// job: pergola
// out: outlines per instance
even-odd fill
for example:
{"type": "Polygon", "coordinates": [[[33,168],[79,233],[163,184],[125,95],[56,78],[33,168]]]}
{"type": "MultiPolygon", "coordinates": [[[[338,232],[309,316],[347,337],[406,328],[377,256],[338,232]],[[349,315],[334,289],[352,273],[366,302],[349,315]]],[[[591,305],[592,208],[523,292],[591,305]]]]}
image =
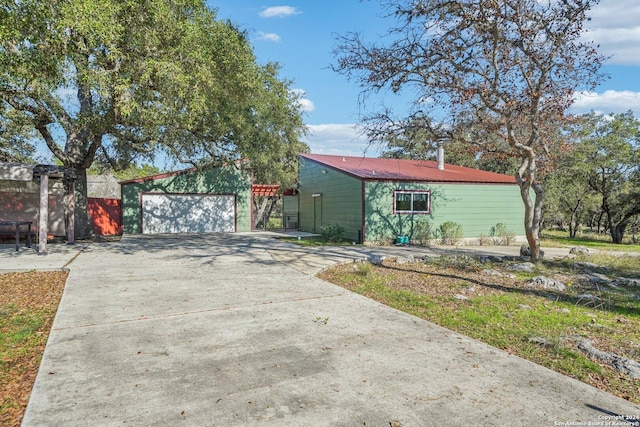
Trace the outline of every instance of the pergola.
{"type": "Polygon", "coordinates": [[[33,181],[40,184],[40,199],[39,204],[38,233],[39,237],[38,248],[38,254],[45,255],[47,251],[48,214],[49,182],[50,179],[61,179],[66,181],[67,185],[66,204],[67,208],[66,213],[66,222],[67,244],[75,244],[75,236],[74,232],[75,226],[75,170],[61,166],[40,164],[35,166],[33,170],[33,181]]]}
{"type": "Polygon", "coordinates": [[[38,247],[38,254],[47,254],[47,240],[49,220],[49,184],[50,180],[63,180],[67,185],[67,192],[65,196],[65,217],[67,241],[71,244],[75,242],[74,232],[75,190],[75,182],[76,176],[74,170],[62,166],[38,164],[34,165],[16,163],[2,163],[0,166],[0,180],[31,182],[39,184],[39,201],[37,205],[38,217],[38,225],[37,226],[39,238],[38,247]]]}

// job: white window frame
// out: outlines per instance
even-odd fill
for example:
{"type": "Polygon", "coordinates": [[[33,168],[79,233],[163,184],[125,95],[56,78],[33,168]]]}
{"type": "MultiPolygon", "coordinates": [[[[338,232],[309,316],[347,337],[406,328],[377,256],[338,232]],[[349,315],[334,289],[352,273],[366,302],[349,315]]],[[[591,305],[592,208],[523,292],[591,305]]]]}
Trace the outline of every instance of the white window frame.
{"type": "Polygon", "coordinates": [[[393,210],[394,214],[431,214],[431,190],[394,190],[393,199],[393,210]],[[411,196],[410,203],[410,210],[397,210],[397,194],[408,194],[411,196]],[[419,195],[427,195],[427,210],[414,210],[414,195],[419,195]]]}

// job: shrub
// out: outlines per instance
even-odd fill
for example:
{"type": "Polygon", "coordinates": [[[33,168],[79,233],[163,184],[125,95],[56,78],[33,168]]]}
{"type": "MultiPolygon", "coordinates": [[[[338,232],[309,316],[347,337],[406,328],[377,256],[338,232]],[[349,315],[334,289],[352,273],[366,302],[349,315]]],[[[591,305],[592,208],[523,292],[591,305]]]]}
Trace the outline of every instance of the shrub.
{"type": "Polygon", "coordinates": [[[432,226],[430,222],[425,220],[426,221],[421,221],[415,224],[412,235],[412,240],[416,241],[420,244],[427,244],[434,236],[434,231],[432,226]]]}
{"type": "Polygon", "coordinates": [[[321,236],[324,241],[330,243],[336,243],[340,242],[344,240],[344,228],[336,224],[333,225],[323,226],[321,230],[321,236]]]}
{"type": "Polygon", "coordinates": [[[447,221],[440,225],[438,232],[443,244],[448,245],[455,245],[462,238],[463,234],[463,228],[461,224],[451,221],[447,221]]]}
{"type": "Polygon", "coordinates": [[[492,244],[492,239],[489,237],[483,234],[481,234],[478,238],[478,244],[481,246],[487,246],[492,244]]]}
{"type": "Polygon", "coordinates": [[[511,245],[515,239],[515,234],[512,230],[508,230],[506,224],[502,223],[498,223],[490,229],[490,236],[492,236],[494,244],[499,245],[511,245]]]}

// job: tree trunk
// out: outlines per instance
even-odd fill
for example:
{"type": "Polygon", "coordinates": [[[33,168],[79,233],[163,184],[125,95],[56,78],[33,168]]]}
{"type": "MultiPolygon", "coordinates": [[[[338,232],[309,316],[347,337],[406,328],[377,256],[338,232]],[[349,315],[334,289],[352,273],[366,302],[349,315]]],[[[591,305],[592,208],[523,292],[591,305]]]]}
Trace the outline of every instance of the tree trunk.
{"type": "Polygon", "coordinates": [[[531,255],[531,261],[534,263],[541,261],[541,256],[539,236],[539,232],[542,215],[542,204],[544,197],[544,190],[540,184],[529,185],[528,181],[519,181],[521,197],[525,207],[524,228],[531,255]],[[532,200],[530,190],[532,186],[535,194],[534,200],[532,200]]]}
{"type": "Polygon", "coordinates": [[[75,214],[74,218],[75,226],[74,233],[76,239],[82,239],[91,237],[93,228],[89,217],[88,206],[88,199],[87,192],[88,188],[87,183],[87,173],[86,169],[73,166],[76,172],[75,193],[75,214]]]}
{"type": "Polygon", "coordinates": [[[626,227],[626,224],[622,223],[624,224],[619,224],[615,226],[612,226],[610,230],[610,235],[611,233],[613,243],[618,244],[622,244],[623,242],[623,238],[626,227]]]}
{"type": "Polygon", "coordinates": [[[576,236],[579,224],[578,219],[579,215],[578,214],[582,201],[583,200],[578,200],[575,206],[570,210],[571,212],[571,216],[570,220],[569,229],[570,238],[575,238],[576,236]]]}

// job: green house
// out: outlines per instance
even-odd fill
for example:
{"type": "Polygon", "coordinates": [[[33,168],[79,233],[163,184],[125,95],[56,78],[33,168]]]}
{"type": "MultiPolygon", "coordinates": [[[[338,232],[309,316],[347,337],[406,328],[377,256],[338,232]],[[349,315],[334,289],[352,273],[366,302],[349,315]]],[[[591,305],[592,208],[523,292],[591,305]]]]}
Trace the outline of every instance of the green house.
{"type": "Polygon", "coordinates": [[[359,242],[391,242],[403,235],[411,240],[422,239],[426,229],[434,230],[447,221],[461,224],[464,239],[473,239],[490,234],[492,228],[501,223],[517,236],[524,236],[524,208],[515,178],[511,176],[452,165],[441,162],[306,154],[299,155],[299,230],[320,233],[323,226],[338,225],[345,229],[345,238],[359,242]]]}
{"type": "Polygon", "coordinates": [[[129,234],[235,232],[252,231],[251,207],[252,187],[250,177],[238,168],[230,166],[215,168],[193,169],[163,174],[121,182],[123,232],[129,234]]]}

